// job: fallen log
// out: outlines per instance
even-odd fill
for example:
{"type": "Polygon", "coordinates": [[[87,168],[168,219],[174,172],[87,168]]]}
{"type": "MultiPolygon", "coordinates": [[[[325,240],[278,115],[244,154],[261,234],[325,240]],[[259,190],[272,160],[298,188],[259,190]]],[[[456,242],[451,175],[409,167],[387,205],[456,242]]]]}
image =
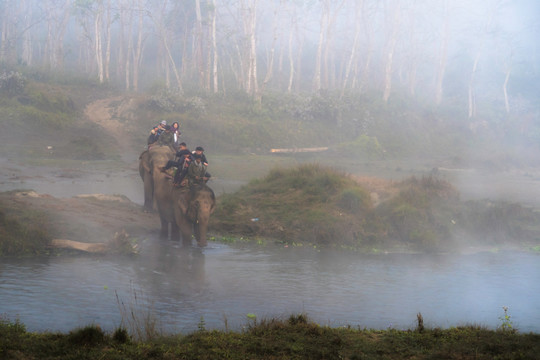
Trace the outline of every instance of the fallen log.
{"type": "Polygon", "coordinates": [[[270,152],[273,153],[286,153],[305,152],[319,152],[326,151],[330,148],[326,147],[312,147],[310,148],[283,148],[271,149],[270,152]]]}
{"type": "Polygon", "coordinates": [[[129,235],[123,230],[114,234],[114,238],[107,242],[103,243],[87,243],[64,239],[53,239],[50,244],[50,247],[58,248],[71,249],[92,253],[104,254],[105,253],[121,253],[126,254],[130,253],[133,254],[138,252],[138,246],[129,240],[129,235]]]}
{"type": "Polygon", "coordinates": [[[86,243],[75,241],[63,239],[53,239],[51,242],[51,246],[57,248],[62,248],[73,249],[93,253],[104,253],[107,251],[107,247],[105,243],[86,243]]]}

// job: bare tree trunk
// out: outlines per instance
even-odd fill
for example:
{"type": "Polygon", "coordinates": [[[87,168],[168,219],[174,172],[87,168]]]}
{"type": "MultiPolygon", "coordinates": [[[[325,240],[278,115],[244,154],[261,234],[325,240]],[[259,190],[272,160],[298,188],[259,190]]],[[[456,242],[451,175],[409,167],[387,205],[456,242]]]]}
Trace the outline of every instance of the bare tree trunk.
{"type": "Polygon", "coordinates": [[[161,37],[162,43],[164,48],[171,67],[175,76],[176,81],[176,85],[179,92],[183,93],[183,88],[181,78],[176,65],[175,61],[168,43],[168,29],[165,22],[166,16],[167,0],[165,0],[161,8],[159,21],[155,21],[157,20],[152,17],[161,37]]]}
{"type": "Polygon", "coordinates": [[[385,103],[388,101],[391,92],[392,84],[393,58],[397,41],[399,27],[400,21],[400,4],[398,0],[395,5],[392,24],[392,29],[390,37],[388,44],[386,56],[385,75],[384,91],[383,95],[383,99],[385,103]]]}
{"type": "Polygon", "coordinates": [[[449,20],[450,16],[448,6],[448,0],[445,0],[443,6],[444,6],[443,21],[442,38],[439,57],[436,80],[435,93],[435,101],[436,105],[440,105],[442,101],[443,93],[443,84],[446,68],[448,46],[449,34],[449,20]]]}
{"type": "Polygon", "coordinates": [[[133,87],[134,91],[138,91],[139,87],[139,72],[142,56],[143,49],[142,48],[143,38],[142,40],[143,34],[143,18],[144,14],[142,5],[141,0],[137,0],[138,21],[137,38],[137,42],[135,50],[133,54],[133,87]]]}
{"type": "Polygon", "coordinates": [[[289,42],[288,46],[289,60],[289,79],[287,89],[287,93],[291,94],[295,70],[294,66],[293,45],[293,34],[292,28],[289,34],[289,42]]]}
{"type": "MultiPolygon", "coordinates": [[[[362,71],[360,76],[358,88],[361,93],[368,83],[370,76],[371,63],[374,51],[374,46],[373,25],[372,27],[369,21],[371,17],[370,17],[368,13],[370,9],[364,8],[362,12],[362,16],[364,27],[364,33],[366,37],[367,46],[364,52],[366,57],[362,71]]],[[[352,88],[357,88],[354,84],[352,88]]]]}
{"type": "Polygon", "coordinates": [[[107,14],[106,19],[106,46],[104,64],[104,75],[106,80],[109,81],[110,79],[110,73],[109,66],[110,68],[111,48],[111,25],[112,21],[111,12],[112,12],[111,5],[111,0],[107,0],[106,13],[107,14]]]}
{"type": "Polygon", "coordinates": [[[273,75],[274,60],[275,54],[275,49],[278,37],[278,31],[280,23],[279,22],[278,10],[280,10],[284,0],[280,0],[278,5],[274,8],[273,27],[273,33],[272,42],[268,59],[267,69],[265,78],[263,82],[263,87],[272,79],[273,75]]]}
{"type": "Polygon", "coordinates": [[[512,67],[508,66],[506,71],[505,80],[503,86],[503,90],[505,103],[505,107],[507,114],[510,113],[510,108],[508,95],[507,90],[507,86],[509,81],[511,70],[511,68],[512,67]]]}
{"type": "Polygon", "coordinates": [[[345,0],[342,0],[336,7],[333,15],[330,6],[330,1],[328,4],[327,24],[326,29],[326,35],[324,43],[324,47],[323,56],[324,67],[322,71],[324,82],[324,88],[335,88],[335,79],[334,60],[335,58],[333,54],[332,48],[334,40],[334,33],[333,31],[336,20],[340,10],[344,4],[345,0]]]}
{"type": "Polygon", "coordinates": [[[212,0],[212,6],[213,8],[210,14],[211,18],[211,28],[212,50],[212,55],[213,60],[212,67],[213,91],[215,93],[219,92],[218,81],[218,53],[217,49],[216,28],[216,16],[217,18],[216,4],[215,0],[212,0]]]}
{"type": "Polygon", "coordinates": [[[132,35],[133,17],[133,9],[128,9],[128,24],[127,29],[128,29],[127,33],[128,41],[126,54],[125,59],[125,65],[124,69],[125,71],[124,75],[125,81],[125,89],[128,90],[131,88],[131,60],[133,49],[133,39],[132,35]]]}
{"type": "Polygon", "coordinates": [[[97,66],[98,78],[100,83],[104,82],[103,62],[102,45],[102,41],[101,32],[103,11],[103,7],[101,3],[99,3],[98,8],[95,14],[94,22],[94,26],[95,56],[97,66]]]}
{"type": "MultiPolygon", "coordinates": [[[[28,66],[33,66],[33,37],[31,31],[25,31],[22,35],[22,52],[21,56],[24,64],[28,66]]],[[[32,25],[33,8],[32,4],[28,4],[28,0],[21,0],[21,6],[25,9],[24,26],[25,29],[30,29],[32,25]]]]}
{"type": "Polygon", "coordinates": [[[246,34],[248,41],[248,60],[246,91],[250,94],[256,97],[259,96],[257,73],[257,50],[256,31],[257,9],[257,0],[250,0],[246,9],[246,14],[243,19],[245,24],[246,34]]]}
{"type": "Polygon", "coordinates": [[[319,33],[319,37],[316,55],[315,61],[315,65],[312,90],[318,92],[321,88],[321,68],[323,47],[325,30],[328,21],[329,5],[329,0],[322,0],[323,8],[321,12],[320,24],[319,33]]]}
{"type": "Polygon", "coordinates": [[[480,42],[473,64],[472,70],[470,76],[468,87],[468,115],[469,119],[473,118],[476,114],[476,104],[474,96],[476,77],[476,73],[478,68],[478,64],[482,53],[487,34],[491,26],[492,21],[497,7],[493,5],[489,12],[488,19],[486,24],[480,36],[480,42]]]}
{"type": "Polygon", "coordinates": [[[194,40],[193,59],[200,86],[205,88],[206,81],[205,66],[203,50],[204,49],[203,42],[203,30],[200,0],[195,0],[195,12],[196,16],[195,27],[194,40]]]}
{"type": "Polygon", "coordinates": [[[342,87],[341,96],[343,96],[346,89],[348,85],[353,65],[357,60],[357,50],[360,36],[361,32],[361,16],[363,5],[363,0],[355,1],[355,29],[353,42],[350,55],[346,67],[342,87]]]}

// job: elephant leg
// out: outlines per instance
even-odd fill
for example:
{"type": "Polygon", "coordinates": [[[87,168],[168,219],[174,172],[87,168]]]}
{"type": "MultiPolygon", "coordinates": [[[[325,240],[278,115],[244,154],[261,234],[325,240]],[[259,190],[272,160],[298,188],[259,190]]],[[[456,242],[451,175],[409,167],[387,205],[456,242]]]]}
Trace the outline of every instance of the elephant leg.
{"type": "Polygon", "coordinates": [[[178,225],[179,228],[181,233],[183,246],[186,247],[190,247],[192,243],[192,224],[184,218],[180,218],[182,219],[177,219],[178,225]]]}
{"type": "Polygon", "coordinates": [[[180,236],[180,230],[175,221],[171,222],[171,240],[178,241],[180,236]]]}
{"type": "Polygon", "coordinates": [[[169,222],[164,219],[161,219],[161,223],[160,238],[162,239],[166,239],[168,238],[168,234],[169,222]]]}

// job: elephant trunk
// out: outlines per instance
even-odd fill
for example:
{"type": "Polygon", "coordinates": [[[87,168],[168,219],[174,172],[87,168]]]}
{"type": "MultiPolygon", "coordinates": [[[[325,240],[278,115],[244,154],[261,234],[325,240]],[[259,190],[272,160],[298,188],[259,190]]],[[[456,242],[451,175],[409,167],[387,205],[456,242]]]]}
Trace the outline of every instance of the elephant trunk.
{"type": "Polygon", "coordinates": [[[194,225],[195,235],[195,237],[197,241],[198,246],[203,247],[207,246],[207,231],[209,220],[209,215],[211,215],[207,212],[202,212],[204,213],[199,212],[199,215],[194,225]]]}

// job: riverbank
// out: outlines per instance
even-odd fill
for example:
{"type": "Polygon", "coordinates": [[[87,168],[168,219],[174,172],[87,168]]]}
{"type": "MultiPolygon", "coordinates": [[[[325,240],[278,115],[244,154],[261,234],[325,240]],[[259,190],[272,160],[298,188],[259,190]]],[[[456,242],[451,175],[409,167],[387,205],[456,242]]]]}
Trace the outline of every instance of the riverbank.
{"type": "Polygon", "coordinates": [[[292,315],[287,319],[257,319],[251,316],[242,331],[207,331],[202,318],[197,331],[187,334],[162,335],[147,332],[148,338],[142,341],[133,339],[125,328],[119,327],[112,333],[106,333],[94,325],[72,330],[68,333],[27,333],[24,324],[0,319],[0,357],[4,359],[31,359],[35,358],[50,359],[206,359],[413,359],[535,359],[540,351],[540,334],[522,334],[512,329],[510,318],[502,317],[500,329],[490,330],[478,325],[471,325],[445,329],[424,327],[422,316],[418,315],[416,328],[408,330],[372,330],[349,327],[333,328],[319,325],[309,320],[305,314],[292,315]]]}

